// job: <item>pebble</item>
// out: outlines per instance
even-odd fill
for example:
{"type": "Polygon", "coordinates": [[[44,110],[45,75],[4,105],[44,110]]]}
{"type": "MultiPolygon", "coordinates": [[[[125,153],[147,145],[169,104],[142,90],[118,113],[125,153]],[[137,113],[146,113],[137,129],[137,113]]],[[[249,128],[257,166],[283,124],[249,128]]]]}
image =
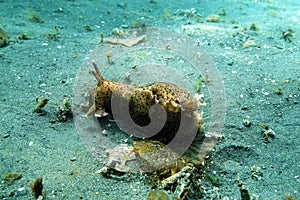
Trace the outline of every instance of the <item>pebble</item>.
{"type": "Polygon", "coordinates": [[[249,118],[250,117],[248,117],[244,119],[243,122],[244,126],[246,127],[250,127],[251,126],[251,122],[249,118]]]}
{"type": "Polygon", "coordinates": [[[213,14],[209,15],[206,19],[207,22],[218,22],[220,20],[220,16],[216,14],[213,14]]]}
{"type": "Polygon", "coordinates": [[[75,157],[71,158],[70,157],[70,161],[74,162],[75,161],[78,159],[75,157]]]}
{"type": "Polygon", "coordinates": [[[21,192],[25,190],[25,188],[23,187],[19,188],[18,187],[17,191],[21,192]]]}
{"type": "Polygon", "coordinates": [[[28,145],[28,146],[32,146],[33,145],[33,141],[30,141],[28,145]]]}

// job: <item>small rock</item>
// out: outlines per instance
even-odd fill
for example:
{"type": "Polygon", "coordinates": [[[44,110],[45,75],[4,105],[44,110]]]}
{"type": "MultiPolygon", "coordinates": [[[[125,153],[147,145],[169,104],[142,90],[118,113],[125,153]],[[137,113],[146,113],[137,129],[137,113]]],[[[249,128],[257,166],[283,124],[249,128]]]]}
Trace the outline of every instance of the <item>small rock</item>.
{"type": "Polygon", "coordinates": [[[77,160],[77,158],[75,157],[74,157],[69,160],[73,162],[77,160]]]}
{"type": "Polygon", "coordinates": [[[32,146],[33,145],[33,141],[30,141],[28,144],[28,146],[32,146]]]}
{"type": "Polygon", "coordinates": [[[245,127],[250,127],[251,126],[251,122],[248,116],[247,118],[243,120],[243,123],[245,127]]]}
{"type": "Polygon", "coordinates": [[[246,41],[243,45],[244,48],[255,47],[258,45],[256,44],[254,39],[250,39],[246,41]]]}
{"type": "Polygon", "coordinates": [[[275,133],[272,129],[268,129],[264,131],[263,135],[266,139],[271,138],[275,138],[275,133]]]}
{"type": "Polygon", "coordinates": [[[213,14],[209,15],[206,19],[207,22],[218,22],[220,20],[220,16],[216,14],[213,14]]]}
{"type": "Polygon", "coordinates": [[[23,187],[21,187],[16,190],[20,192],[21,192],[25,190],[25,188],[23,187]]]}

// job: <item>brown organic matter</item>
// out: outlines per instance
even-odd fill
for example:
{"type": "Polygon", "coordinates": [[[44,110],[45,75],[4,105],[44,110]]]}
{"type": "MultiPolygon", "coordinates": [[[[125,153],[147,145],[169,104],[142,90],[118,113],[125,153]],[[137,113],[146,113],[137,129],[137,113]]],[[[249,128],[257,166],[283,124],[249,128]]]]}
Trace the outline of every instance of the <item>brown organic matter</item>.
{"type": "Polygon", "coordinates": [[[40,177],[36,179],[34,183],[29,184],[29,186],[36,199],[39,198],[40,195],[42,195],[43,186],[42,182],[42,178],[40,177]]]}

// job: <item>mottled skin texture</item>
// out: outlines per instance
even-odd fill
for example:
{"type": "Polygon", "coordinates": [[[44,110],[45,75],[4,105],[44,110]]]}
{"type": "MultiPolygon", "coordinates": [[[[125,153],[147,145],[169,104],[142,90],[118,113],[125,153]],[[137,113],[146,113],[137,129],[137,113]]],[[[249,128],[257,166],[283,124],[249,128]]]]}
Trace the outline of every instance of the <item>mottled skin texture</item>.
{"type": "Polygon", "coordinates": [[[190,123],[199,130],[203,126],[201,113],[196,112],[201,105],[198,100],[191,95],[185,90],[175,85],[167,83],[157,82],[151,84],[143,87],[138,87],[134,85],[127,85],[122,83],[105,80],[102,76],[94,61],[93,64],[95,71],[90,71],[96,78],[98,82],[91,91],[89,96],[90,100],[89,110],[86,115],[89,116],[93,114],[97,117],[101,117],[112,114],[111,105],[111,99],[113,94],[120,99],[120,105],[125,103],[129,104],[129,112],[132,119],[138,126],[145,126],[150,123],[149,110],[152,105],[159,104],[164,108],[167,114],[167,120],[160,132],[150,139],[156,139],[166,143],[174,137],[178,129],[182,115],[189,117],[192,123],[190,123]]]}

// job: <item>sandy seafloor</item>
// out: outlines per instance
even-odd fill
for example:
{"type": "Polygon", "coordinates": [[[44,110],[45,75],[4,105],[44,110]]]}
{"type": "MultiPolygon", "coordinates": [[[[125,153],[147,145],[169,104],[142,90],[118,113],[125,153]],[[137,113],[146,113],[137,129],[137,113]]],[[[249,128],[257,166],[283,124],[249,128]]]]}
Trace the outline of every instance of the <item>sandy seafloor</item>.
{"type": "MultiPolygon", "coordinates": [[[[3,180],[0,184],[0,199],[34,199],[28,184],[38,177],[43,177],[45,199],[146,199],[151,189],[142,176],[130,175],[124,179],[105,178],[95,172],[105,165],[82,144],[72,118],[65,122],[57,122],[57,107],[63,104],[63,99],[73,97],[73,88],[77,73],[89,51],[96,48],[101,32],[106,37],[110,36],[115,27],[126,31],[138,21],[149,26],[174,30],[193,39],[197,39],[203,49],[210,55],[223,79],[226,92],[226,119],[222,133],[223,137],[218,140],[213,161],[209,168],[220,180],[220,186],[215,187],[208,180],[203,180],[203,199],[242,199],[237,180],[242,181],[253,199],[287,199],[287,197],[300,198],[300,116],[299,96],[300,90],[300,2],[293,0],[264,0],[168,1],[158,0],[156,4],[148,1],[103,1],[99,0],[81,1],[16,1],[0,0],[0,27],[7,32],[11,41],[9,45],[1,48],[0,65],[0,107],[1,111],[0,126],[0,175],[10,172],[18,172],[22,174],[22,178],[8,185],[3,180]],[[49,102],[44,109],[46,113],[42,116],[31,112],[35,105],[36,96],[50,98],[49,102]],[[276,135],[266,141],[263,135],[262,124],[267,125],[276,135]],[[205,21],[206,17],[213,13],[220,14],[221,20],[215,23],[205,21]],[[47,38],[47,34],[54,32],[54,26],[59,26],[59,37],[57,41],[47,38]],[[39,14],[44,23],[37,23],[28,18],[33,12],[39,14]],[[282,38],[282,33],[290,28],[293,32],[289,41],[282,38]],[[28,32],[30,40],[17,39],[24,32],[28,32]],[[255,46],[245,47],[245,42],[250,39],[255,42],[255,46]],[[243,123],[244,118],[251,120],[251,127],[246,127],[243,123]],[[252,23],[258,26],[259,30],[249,30],[252,23]],[[250,171],[255,166],[260,172],[250,171]],[[279,87],[282,94],[278,94],[279,87]],[[258,175],[258,180],[253,176],[258,175]]],[[[187,199],[198,199],[200,195],[190,193],[187,199]]]]}

